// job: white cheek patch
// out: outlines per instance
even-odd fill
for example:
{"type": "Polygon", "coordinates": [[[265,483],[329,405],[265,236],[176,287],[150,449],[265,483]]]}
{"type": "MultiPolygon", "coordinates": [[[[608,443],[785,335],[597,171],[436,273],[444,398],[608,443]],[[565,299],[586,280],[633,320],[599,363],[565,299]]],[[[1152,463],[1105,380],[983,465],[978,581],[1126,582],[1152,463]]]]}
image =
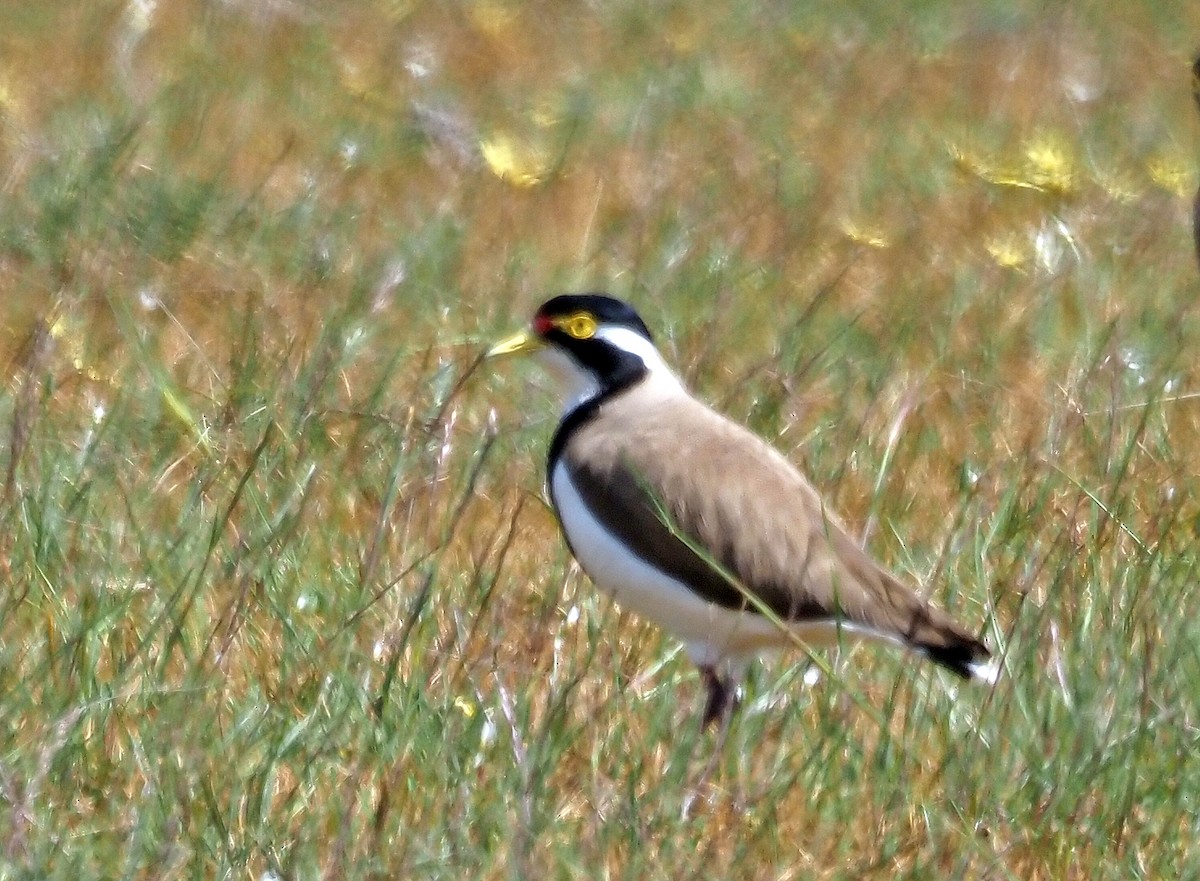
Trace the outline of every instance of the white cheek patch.
{"type": "MultiPolygon", "coordinates": [[[[563,414],[567,414],[600,394],[603,389],[601,383],[592,371],[580,364],[566,351],[551,344],[539,350],[536,357],[557,386],[564,403],[563,414]]],[[[639,358],[645,366],[647,375],[644,381],[656,384],[665,383],[674,388],[681,388],[681,384],[652,343],[636,332],[620,327],[601,327],[595,335],[595,339],[639,358]]]]}
{"type": "Polygon", "coordinates": [[[555,383],[564,402],[563,414],[568,413],[600,393],[601,387],[594,374],[577,363],[566,353],[551,345],[539,350],[536,357],[555,383]]]}
{"type": "Polygon", "coordinates": [[[602,327],[596,332],[596,337],[623,351],[630,353],[640,358],[651,376],[665,375],[674,378],[674,374],[652,342],[635,332],[623,327],[602,327]]]}

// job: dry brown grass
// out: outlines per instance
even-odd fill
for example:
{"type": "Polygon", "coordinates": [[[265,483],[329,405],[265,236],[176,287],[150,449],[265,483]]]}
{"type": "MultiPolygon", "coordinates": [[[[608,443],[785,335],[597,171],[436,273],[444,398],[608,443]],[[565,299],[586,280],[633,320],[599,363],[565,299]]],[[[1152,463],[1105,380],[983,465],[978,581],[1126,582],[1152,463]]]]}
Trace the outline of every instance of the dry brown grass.
{"type": "Polygon", "coordinates": [[[1187,227],[1197,131],[1186,78],[1199,12],[1155,5],[882,10],[506,3],[157,3],[16,6],[0,13],[0,284],[4,289],[8,487],[4,498],[0,822],[5,877],[368,877],[1179,878],[1195,867],[1192,794],[1182,785],[1195,747],[1197,458],[1196,273],[1187,227]],[[707,397],[778,441],[885,557],[1009,652],[1010,676],[992,695],[951,695],[939,679],[863,653],[812,689],[780,662],[752,682],[748,706],[687,818],[680,817],[713,746],[691,727],[697,685],[654,630],[609,606],[567,562],[551,515],[536,496],[552,409],[514,374],[471,369],[484,342],[554,291],[601,286],[636,302],[683,373],[707,397]]]}

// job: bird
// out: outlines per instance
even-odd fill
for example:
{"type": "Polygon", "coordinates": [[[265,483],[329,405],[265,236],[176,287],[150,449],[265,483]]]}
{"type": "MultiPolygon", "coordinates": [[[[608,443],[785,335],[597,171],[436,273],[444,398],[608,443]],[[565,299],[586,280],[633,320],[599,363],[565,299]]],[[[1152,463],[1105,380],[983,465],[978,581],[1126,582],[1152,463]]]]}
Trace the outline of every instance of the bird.
{"type": "Polygon", "coordinates": [[[804,649],[866,640],[899,645],[967,680],[995,683],[999,666],[986,645],[869,556],[799,470],[763,438],[694,397],[661,355],[647,326],[631,305],[601,292],[556,295],[538,308],[529,326],[489,348],[486,357],[532,353],[556,381],[563,398],[563,413],[549,445],[546,467],[548,497],[571,553],[591,580],[619,604],[678,638],[699,670],[706,692],[701,728],[728,718],[738,703],[739,680],[754,657],[799,643],[804,649]]]}

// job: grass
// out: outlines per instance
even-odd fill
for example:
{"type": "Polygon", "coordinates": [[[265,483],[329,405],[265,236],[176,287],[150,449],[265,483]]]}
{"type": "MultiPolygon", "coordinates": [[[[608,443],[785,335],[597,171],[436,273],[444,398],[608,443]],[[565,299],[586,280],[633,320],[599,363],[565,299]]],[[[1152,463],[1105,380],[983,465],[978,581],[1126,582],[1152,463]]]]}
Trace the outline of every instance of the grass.
{"type": "Polygon", "coordinates": [[[1189,877],[1200,872],[1193,770],[1200,710],[1197,555],[1200,420],[1196,267],[1188,227],[1197,131],[1187,78],[1200,16],[1182,4],[910,3],[902,14],[871,3],[787,6],[503,3],[160,3],[27,4],[0,10],[0,276],[7,383],[0,397],[0,876],[7,878],[853,878],[1110,879],[1189,877]],[[756,668],[724,750],[696,729],[702,687],[674,644],[602,598],[571,564],[538,490],[555,409],[530,372],[476,363],[481,349],[554,291],[604,287],[635,302],[684,376],[708,400],[767,435],[811,476],[877,554],[1003,649],[1007,674],[995,690],[967,690],[885,652],[858,651],[813,684],[795,655],[756,668]]]}

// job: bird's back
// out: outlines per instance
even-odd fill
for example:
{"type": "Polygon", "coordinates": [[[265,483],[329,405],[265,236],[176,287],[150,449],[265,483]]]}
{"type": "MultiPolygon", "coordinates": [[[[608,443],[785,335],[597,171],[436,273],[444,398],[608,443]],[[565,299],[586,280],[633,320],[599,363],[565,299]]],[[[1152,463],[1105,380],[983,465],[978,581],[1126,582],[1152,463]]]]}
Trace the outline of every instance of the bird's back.
{"type": "Polygon", "coordinates": [[[754,609],[740,588],[753,592],[775,615],[796,622],[837,618],[918,647],[952,668],[960,666],[936,654],[964,644],[963,665],[987,650],[865,554],[798,469],[761,438],[677,389],[635,386],[605,400],[590,419],[564,443],[562,458],[589,507],[636,552],[721,607],[754,609]]]}

